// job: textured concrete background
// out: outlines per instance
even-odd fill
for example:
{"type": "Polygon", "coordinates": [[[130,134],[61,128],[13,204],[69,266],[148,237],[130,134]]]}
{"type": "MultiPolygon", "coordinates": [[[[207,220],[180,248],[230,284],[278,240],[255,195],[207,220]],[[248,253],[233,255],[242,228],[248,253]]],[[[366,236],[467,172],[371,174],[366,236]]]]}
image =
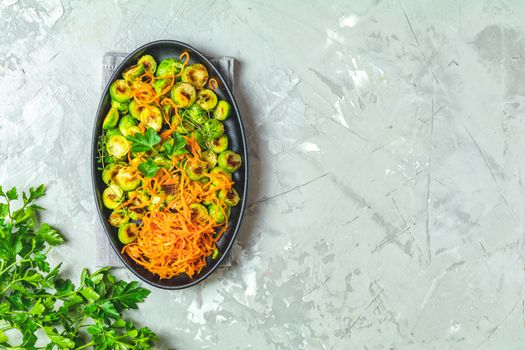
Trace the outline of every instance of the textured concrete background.
{"type": "Polygon", "coordinates": [[[234,254],[234,266],[192,289],[174,292],[155,290],[136,318],[162,336],[164,346],[189,349],[523,349],[525,345],[525,274],[524,270],[525,212],[523,177],[525,173],[525,83],[525,3],[521,1],[339,1],[255,1],[31,1],[2,0],[0,10],[0,183],[26,186],[43,182],[49,184],[45,219],[58,225],[70,241],[52,258],[66,261],[67,273],[75,276],[82,265],[95,266],[94,234],[100,229],[91,192],[89,165],[91,128],[99,98],[102,54],[109,50],[129,51],[146,42],[165,38],[183,40],[213,56],[230,55],[240,60],[237,95],[247,127],[251,156],[250,206],[234,254]]]}

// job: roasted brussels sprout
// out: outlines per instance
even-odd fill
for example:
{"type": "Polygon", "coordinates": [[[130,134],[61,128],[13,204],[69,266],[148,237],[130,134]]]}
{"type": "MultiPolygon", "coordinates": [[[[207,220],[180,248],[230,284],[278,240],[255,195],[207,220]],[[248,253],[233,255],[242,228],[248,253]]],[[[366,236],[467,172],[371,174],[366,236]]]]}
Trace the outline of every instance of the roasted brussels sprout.
{"type": "Polygon", "coordinates": [[[161,130],[163,122],[163,118],[161,110],[157,107],[153,106],[149,106],[143,109],[140,114],[140,119],[143,124],[148,128],[152,128],[157,132],[161,130]]]}
{"type": "Polygon", "coordinates": [[[136,221],[141,220],[141,219],[144,214],[146,210],[147,209],[141,208],[132,208],[128,209],[129,216],[131,220],[135,220],[136,221]]]}
{"type": "MultiPolygon", "coordinates": [[[[171,83],[171,79],[158,79],[160,80],[156,80],[152,85],[152,86],[157,94],[157,95],[161,95],[162,91],[171,83]]],[[[165,91],[163,95],[169,92],[169,90],[167,91],[165,91]]]]}
{"type": "Polygon", "coordinates": [[[104,119],[103,122],[103,129],[105,129],[105,130],[114,128],[117,124],[119,119],[119,114],[118,110],[114,107],[111,107],[104,119]]]}
{"type": "Polygon", "coordinates": [[[220,100],[215,108],[214,113],[214,115],[213,113],[215,119],[222,121],[226,120],[230,116],[231,110],[231,106],[227,101],[223,100],[220,100]]]}
{"type": "Polygon", "coordinates": [[[128,192],[128,197],[132,202],[133,204],[141,206],[149,202],[149,196],[145,191],[141,189],[139,189],[132,191],[128,192]]]}
{"type": "Polygon", "coordinates": [[[218,165],[224,170],[232,173],[236,171],[240,168],[242,162],[241,160],[241,156],[238,154],[230,150],[226,150],[226,151],[220,153],[218,157],[218,165]]]}
{"type": "Polygon", "coordinates": [[[126,166],[120,168],[118,172],[115,176],[115,182],[125,191],[131,191],[137,188],[141,183],[141,177],[139,172],[134,168],[130,166],[126,166]]]}
{"type": "Polygon", "coordinates": [[[224,209],[219,206],[216,205],[216,204],[212,204],[208,206],[208,213],[210,217],[214,219],[217,223],[221,224],[225,222],[227,216],[229,216],[229,209],[228,207],[224,209]]]}
{"type": "Polygon", "coordinates": [[[122,201],[124,197],[124,194],[122,190],[118,185],[114,184],[110,184],[104,191],[102,195],[103,204],[109,209],[114,209],[118,207],[122,201]]]}
{"type": "Polygon", "coordinates": [[[139,65],[128,68],[123,74],[123,78],[129,83],[133,82],[139,78],[144,74],[144,67],[140,65],[139,65]]]}
{"type": "Polygon", "coordinates": [[[165,168],[169,169],[172,165],[172,163],[170,160],[160,156],[156,156],[153,160],[154,163],[159,166],[165,168]]]}
{"type": "Polygon", "coordinates": [[[182,82],[187,82],[199,89],[203,88],[208,80],[208,72],[205,66],[197,63],[198,64],[193,64],[188,66],[184,68],[181,78],[182,82]]]}
{"type": "Polygon", "coordinates": [[[127,223],[119,227],[118,233],[118,237],[121,243],[126,244],[132,243],[136,240],[138,236],[139,230],[136,224],[132,223],[127,223]]]}
{"type": "Polygon", "coordinates": [[[107,141],[106,146],[109,155],[119,159],[124,158],[130,150],[130,145],[126,138],[122,136],[118,135],[114,135],[109,137],[107,141]]]}
{"type": "Polygon", "coordinates": [[[157,66],[157,64],[154,58],[150,55],[143,55],[138,61],[138,65],[143,67],[145,71],[150,72],[148,73],[154,74],[156,70],[157,66]]]}
{"type": "Polygon", "coordinates": [[[210,119],[206,121],[205,122],[202,131],[205,136],[208,140],[212,140],[216,139],[220,137],[224,134],[224,124],[216,119],[210,119]]]}
{"type": "Polygon", "coordinates": [[[104,183],[109,184],[111,182],[115,181],[115,176],[118,172],[122,166],[122,163],[112,163],[110,164],[109,164],[103,169],[102,174],[102,179],[104,183]]]}
{"type": "Polygon", "coordinates": [[[111,102],[112,107],[116,108],[119,111],[123,113],[127,113],[129,108],[129,103],[127,102],[121,102],[113,100],[111,102]]]}
{"type": "Polygon", "coordinates": [[[210,142],[211,150],[216,153],[218,154],[228,149],[228,139],[227,135],[222,135],[221,137],[214,139],[210,142]]]}
{"type": "Polygon", "coordinates": [[[175,75],[179,73],[182,67],[182,63],[178,60],[172,58],[168,58],[161,61],[158,67],[155,75],[160,77],[165,76],[175,75]]]}
{"type": "Polygon", "coordinates": [[[239,203],[240,199],[238,192],[232,187],[230,190],[223,189],[219,191],[218,197],[221,201],[222,199],[226,205],[231,206],[235,206],[239,203]]]}
{"type": "Polygon", "coordinates": [[[207,162],[208,166],[208,169],[212,169],[216,166],[217,162],[217,154],[209,150],[207,151],[202,152],[202,159],[207,162]]]}
{"type": "Polygon", "coordinates": [[[113,100],[119,102],[129,102],[131,98],[131,94],[132,92],[130,87],[128,83],[123,79],[118,79],[113,82],[110,87],[110,95],[112,99],[113,100]]]}
{"type": "Polygon", "coordinates": [[[230,182],[232,179],[232,174],[226,171],[220,167],[214,167],[210,172],[210,174],[219,174],[226,177],[230,182]]]}
{"type": "Polygon", "coordinates": [[[175,84],[171,91],[170,96],[173,101],[178,107],[183,108],[191,106],[195,102],[196,98],[196,90],[191,84],[183,82],[175,84]]]}
{"type": "Polygon", "coordinates": [[[199,91],[197,95],[196,104],[200,106],[202,108],[207,111],[211,111],[212,110],[216,107],[218,99],[215,93],[212,91],[208,89],[204,89],[199,91]]]}
{"type": "Polygon", "coordinates": [[[206,113],[201,107],[196,104],[194,104],[185,111],[185,115],[194,122],[198,124],[203,124],[208,118],[206,113]]]}
{"type": "Polygon", "coordinates": [[[118,128],[114,128],[106,131],[105,136],[106,139],[109,139],[110,137],[115,135],[122,136],[121,132],[120,131],[118,128]]]}
{"type": "Polygon", "coordinates": [[[133,99],[129,104],[129,112],[134,119],[140,120],[140,115],[141,111],[145,108],[142,106],[141,106],[133,99]]]}
{"type": "Polygon", "coordinates": [[[133,129],[130,133],[130,129],[137,126],[137,123],[135,119],[129,115],[126,115],[120,120],[119,125],[119,129],[123,136],[127,136],[135,133],[137,131],[133,129]]]}
{"type": "Polygon", "coordinates": [[[203,221],[208,221],[209,219],[208,210],[203,205],[196,203],[194,203],[189,205],[190,208],[192,212],[191,216],[192,220],[203,221]]]}
{"type": "Polygon", "coordinates": [[[115,209],[117,210],[113,210],[109,217],[109,220],[108,220],[111,225],[115,227],[119,227],[128,222],[130,218],[129,216],[124,210],[120,209],[115,209]]]}
{"type": "Polygon", "coordinates": [[[164,112],[164,113],[167,117],[171,117],[173,115],[174,111],[174,107],[169,103],[165,102],[167,100],[163,100],[161,103],[161,106],[164,112]]]}
{"type": "Polygon", "coordinates": [[[204,162],[194,161],[189,162],[189,160],[185,165],[185,172],[189,179],[197,181],[198,180],[202,179],[206,171],[206,169],[207,163],[204,162]]]}

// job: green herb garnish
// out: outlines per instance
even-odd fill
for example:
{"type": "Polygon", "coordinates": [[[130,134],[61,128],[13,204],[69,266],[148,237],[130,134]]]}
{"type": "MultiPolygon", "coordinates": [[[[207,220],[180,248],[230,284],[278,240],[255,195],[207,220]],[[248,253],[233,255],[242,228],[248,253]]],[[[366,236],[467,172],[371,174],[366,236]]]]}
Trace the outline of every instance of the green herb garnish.
{"type": "Polygon", "coordinates": [[[107,349],[151,349],[155,334],[147,327],[138,328],[130,321],[126,321],[122,316],[123,311],[138,308],[138,303],[143,302],[150,292],[139,286],[137,282],[126,282],[118,279],[109,273],[109,268],[104,268],[92,273],[84,268],[77,288],[70,280],[59,278],[60,264],[52,269],[46,258],[52,248],[63,243],[63,236],[48,224],[38,224],[36,216],[42,208],[33,202],[45,194],[45,187],[42,185],[22,194],[23,205],[17,209],[13,207],[19,196],[16,187],[4,192],[0,185],[0,349],[85,349],[89,347],[102,350],[107,349]],[[13,346],[10,331],[17,329],[21,334],[19,344],[13,346]],[[35,334],[42,334],[41,339],[35,334]]]}

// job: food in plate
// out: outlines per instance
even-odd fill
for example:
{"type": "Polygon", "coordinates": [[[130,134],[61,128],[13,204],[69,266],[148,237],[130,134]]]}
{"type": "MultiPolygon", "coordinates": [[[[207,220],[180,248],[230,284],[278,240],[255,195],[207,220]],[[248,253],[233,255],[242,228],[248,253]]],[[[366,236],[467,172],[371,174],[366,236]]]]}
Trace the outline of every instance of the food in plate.
{"type": "Polygon", "coordinates": [[[109,87],[111,106],[102,123],[103,132],[98,143],[98,158],[103,182],[107,185],[102,194],[103,205],[112,211],[107,221],[118,229],[118,238],[124,245],[121,252],[163,280],[184,274],[192,277],[203,269],[209,256],[215,259],[218,255],[217,242],[226,231],[231,207],[239,204],[240,199],[232,176],[242,165],[241,156],[231,150],[223,121],[230,117],[231,104],[217,95],[218,81],[210,76],[205,66],[199,63],[189,64],[189,54],[185,52],[179,56],[158,61],[150,55],[143,55],[136,64],[126,69],[109,87]]]}

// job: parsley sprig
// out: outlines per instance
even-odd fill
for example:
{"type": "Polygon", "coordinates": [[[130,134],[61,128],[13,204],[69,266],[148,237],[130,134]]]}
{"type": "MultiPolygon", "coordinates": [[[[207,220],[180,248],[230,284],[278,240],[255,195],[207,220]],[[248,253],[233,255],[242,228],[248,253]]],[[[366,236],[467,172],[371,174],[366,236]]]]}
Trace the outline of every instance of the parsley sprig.
{"type": "Polygon", "coordinates": [[[136,308],[149,295],[149,291],[139,286],[137,282],[129,282],[118,280],[109,272],[109,268],[103,268],[91,274],[86,268],[82,272],[79,285],[75,286],[72,281],[60,277],[60,264],[52,269],[46,257],[52,248],[63,243],[63,236],[48,224],[38,224],[36,217],[38,212],[43,209],[34,202],[45,194],[45,187],[42,185],[22,194],[22,205],[17,209],[13,208],[20,197],[15,187],[4,192],[0,185],[0,349],[81,349],[92,348],[101,350],[110,349],[123,350],[138,349],[151,349],[155,335],[149,328],[136,326],[123,318],[123,311],[136,308]],[[11,335],[15,329],[22,333],[17,345],[12,344],[17,339],[11,335]],[[37,334],[43,334],[39,340],[37,334]]]}
{"type": "MultiPolygon", "coordinates": [[[[186,148],[186,141],[181,134],[174,132],[171,138],[172,142],[164,142],[161,148],[163,152],[159,152],[155,147],[161,142],[161,138],[153,128],[148,128],[144,134],[138,132],[133,135],[126,136],[131,143],[131,152],[148,152],[153,156],[161,159],[164,157],[170,157],[186,153],[188,152],[186,148]]],[[[151,156],[147,160],[138,165],[138,170],[145,176],[150,178],[154,177],[160,168],[160,167],[151,156]]]]}

